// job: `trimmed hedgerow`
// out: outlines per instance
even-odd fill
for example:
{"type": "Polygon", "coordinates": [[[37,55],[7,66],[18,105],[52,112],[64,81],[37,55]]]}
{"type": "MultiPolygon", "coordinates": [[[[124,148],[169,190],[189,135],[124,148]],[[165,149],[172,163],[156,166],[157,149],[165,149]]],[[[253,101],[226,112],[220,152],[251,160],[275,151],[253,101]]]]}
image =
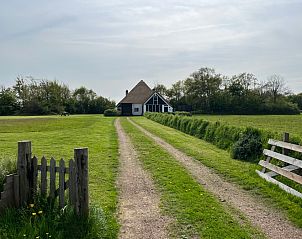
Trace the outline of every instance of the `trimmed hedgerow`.
{"type": "MultiPolygon", "coordinates": [[[[166,126],[171,127],[211,143],[222,149],[230,150],[232,158],[252,161],[261,156],[263,148],[269,147],[267,143],[269,138],[281,139],[281,135],[280,133],[249,127],[250,128],[233,126],[220,122],[211,122],[203,119],[185,116],[176,115],[164,113],[154,113],[146,112],[145,115],[147,118],[166,126]]],[[[302,142],[300,138],[292,137],[290,142],[298,144],[302,142]]]]}

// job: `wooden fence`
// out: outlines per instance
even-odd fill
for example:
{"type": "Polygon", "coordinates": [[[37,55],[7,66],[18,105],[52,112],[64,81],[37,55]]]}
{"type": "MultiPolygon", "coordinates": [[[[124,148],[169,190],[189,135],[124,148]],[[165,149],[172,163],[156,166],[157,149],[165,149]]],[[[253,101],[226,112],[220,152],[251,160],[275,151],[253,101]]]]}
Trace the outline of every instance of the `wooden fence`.
{"type": "Polygon", "coordinates": [[[77,214],[83,216],[87,216],[89,203],[88,192],[88,148],[82,148],[74,149],[74,159],[71,159],[68,163],[68,168],[65,164],[65,160],[61,159],[58,164],[54,158],[50,158],[50,162],[49,166],[46,157],[41,157],[41,164],[38,164],[38,158],[35,156],[32,157],[31,145],[31,141],[22,141],[18,143],[18,149],[17,172],[16,174],[6,176],[6,181],[3,192],[1,192],[0,203],[0,212],[7,207],[18,207],[32,202],[36,194],[39,193],[48,198],[49,202],[53,203],[58,197],[60,209],[66,205],[67,200],[66,196],[68,196],[68,201],[70,205],[73,205],[77,214]]]}
{"type": "Polygon", "coordinates": [[[281,182],[274,178],[279,175],[283,176],[299,184],[302,184],[302,176],[296,173],[302,168],[302,160],[300,160],[290,156],[288,156],[290,151],[299,152],[297,153],[302,153],[302,146],[288,143],[289,139],[289,134],[285,133],[282,141],[275,140],[273,139],[269,139],[268,144],[272,146],[270,150],[266,149],[265,148],[263,152],[266,157],[266,161],[262,160],[258,163],[263,167],[261,171],[256,170],[259,176],[270,182],[275,184],[287,192],[298,197],[302,198],[302,194],[296,190],[281,182]],[[275,152],[277,148],[282,148],[282,153],[275,152]],[[271,159],[275,159],[276,162],[273,164],[271,159]],[[283,166],[279,168],[278,164],[283,166]]]}

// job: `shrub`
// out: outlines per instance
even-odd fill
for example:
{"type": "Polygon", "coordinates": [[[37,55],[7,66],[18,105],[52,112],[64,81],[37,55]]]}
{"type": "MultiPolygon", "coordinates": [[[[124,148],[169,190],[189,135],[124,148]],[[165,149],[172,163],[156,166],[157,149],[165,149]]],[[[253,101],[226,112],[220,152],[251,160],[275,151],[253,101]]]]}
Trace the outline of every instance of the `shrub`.
{"type": "Polygon", "coordinates": [[[120,114],[120,112],[118,110],[114,109],[108,109],[104,111],[104,116],[119,116],[120,114]]]}
{"type": "Polygon", "coordinates": [[[247,128],[245,132],[241,135],[238,141],[234,144],[232,148],[231,153],[232,158],[251,161],[259,158],[262,154],[262,146],[261,133],[259,130],[252,128],[247,128]]]}

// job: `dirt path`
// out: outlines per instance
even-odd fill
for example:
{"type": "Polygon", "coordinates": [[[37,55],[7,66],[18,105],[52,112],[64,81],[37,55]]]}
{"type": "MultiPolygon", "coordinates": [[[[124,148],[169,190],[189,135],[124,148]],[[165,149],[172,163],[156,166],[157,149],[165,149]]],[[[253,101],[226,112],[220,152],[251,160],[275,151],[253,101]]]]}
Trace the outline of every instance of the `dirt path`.
{"type": "Polygon", "coordinates": [[[119,218],[121,225],[119,234],[119,238],[124,239],[138,239],[142,238],[147,239],[159,239],[168,238],[167,228],[169,220],[161,215],[159,207],[160,199],[159,195],[156,191],[151,178],[143,169],[138,159],[134,148],[128,137],[122,128],[118,118],[115,123],[119,139],[120,163],[118,182],[118,186],[120,194],[119,201],[119,218]]]}
{"type": "Polygon", "coordinates": [[[226,181],[217,174],[196,160],[186,155],[163,140],[149,132],[129,119],[130,122],[170,153],[173,157],[183,164],[183,165],[199,183],[223,202],[230,205],[234,208],[240,210],[250,221],[256,227],[260,228],[268,238],[279,239],[286,239],[284,238],[297,239],[302,238],[302,230],[295,227],[274,210],[267,207],[250,194],[236,186],[226,181]]]}

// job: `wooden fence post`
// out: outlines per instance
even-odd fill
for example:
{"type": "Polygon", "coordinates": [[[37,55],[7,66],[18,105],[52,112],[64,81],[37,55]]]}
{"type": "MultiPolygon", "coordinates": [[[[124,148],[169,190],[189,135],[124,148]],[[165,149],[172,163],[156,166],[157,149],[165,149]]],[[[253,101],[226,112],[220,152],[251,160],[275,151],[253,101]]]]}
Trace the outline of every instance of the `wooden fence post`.
{"type": "MultiPolygon", "coordinates": [[[[283,137],[283,141],[288,143],[289,141],[289,133],[285,132],[284,131],[283,137]]],[[[289,154],[289,150],[284,148],[282,148],[282,154],[287,155],[289,154]]]]}
{"type": "Polygon", "coordinates": [[[74,149],[74,158],[76,166],[76,185],[77,183],[76,204],[75,203],[77,215],[84,216],[84,217],[88,216],[89,210],[89,205],[88,184],[88,148],[77,148],[79,149],[74,149]]]}
{"type": "Polygon", "coordinates": [[[31,174],[30,176],[31,168],[31,141],[19,141],[18,144],[18,155],[17,168],[17,172],[19,176],[19,189],[20,187],[19,193],[20,201],[19,205],[22,205],[27,204],[31,196],[30,181],[31,174]]]}

